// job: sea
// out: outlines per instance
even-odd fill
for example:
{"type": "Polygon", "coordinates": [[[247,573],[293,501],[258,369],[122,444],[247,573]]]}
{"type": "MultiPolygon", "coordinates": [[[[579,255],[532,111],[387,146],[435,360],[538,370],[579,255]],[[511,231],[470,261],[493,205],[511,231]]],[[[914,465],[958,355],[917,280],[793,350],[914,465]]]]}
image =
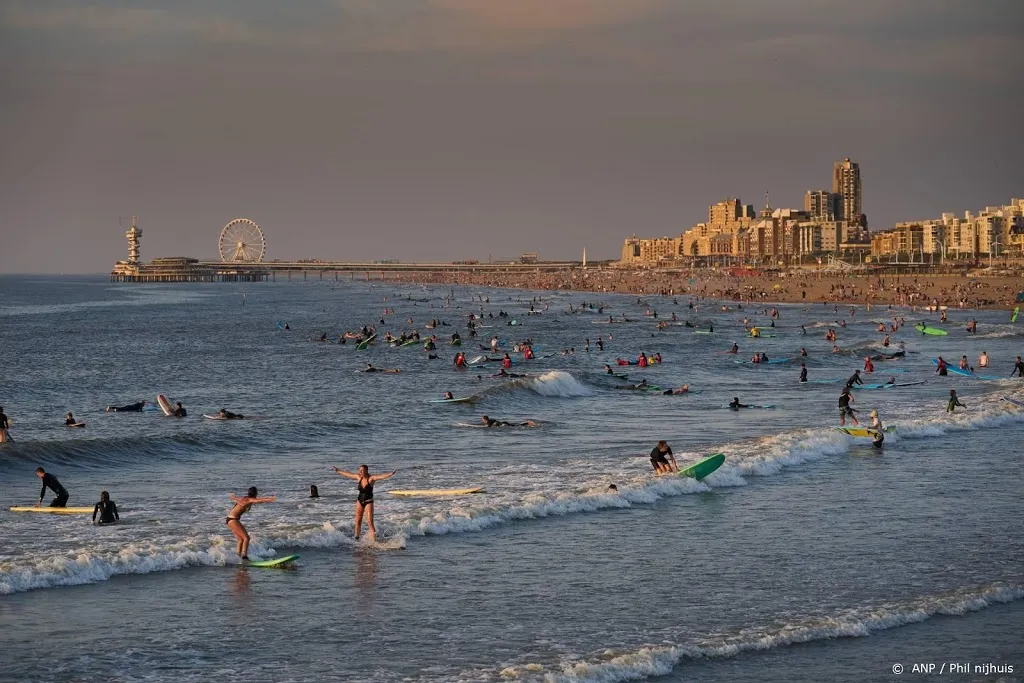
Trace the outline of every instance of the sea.
{"type": "Polygon", "coordinates": [[[1024,407],[1024,380],[1010,377],[1015,356],[1024,354],[1024,321],[1011,325],[1008,311],[949,310],[946,324],[934,313],[899,308],[814,304],[743,304],[680,294],[673,297],[403,284],[343,276],[262,283],[112,284],[104,277],[0,276],[0,403],[11,420],[11,441],[0,448],[0,681],[352,681],[356,682],[885,681],[941,677],[959,681],[1024,681],[1024,407]],[[882,448],[837,430],[839,389],[867,355],[893,352],[902,341],[907,355],[875,364],[853,396],[861,423],[876,409],[888,431],[882,448]],[[120,509],[120,524],[94,527],[89,516],[8,512],[38,500],[40,465],[70,490],[69,506],[92,506],[106,490],[120,509]],[[278,498],[245,514],[252,559],[300,554],[282,569],[241,564],[225,521],[230,499],[250,487],[278,498]],[[376,543],[352,534],[356,483],[333,473],[361,466],[394,476],[375,485],[376,543]],[[682,467],[723,452],[725,464],[705,479],[653,475],[649,452],[663,438],[682,467]],[[933,357],[976,363],[983,350],[992,360],[981,376],[936,375],[933,357]],[[396,349],[383,341],[384,331],[438,335],[436,360],[418,344],[396,349]],[[483,488],[472,495],[399,497],[388,490],[483,488]],[[367,325],[378,328],[377,342],[361,352],[343,335],[367,325]],[[184,404],[187,418],[166,418],[153,404],[158,393],[184,404]],[[643,353],[663,358],[650,368],[616,364],[643,353]],[[877,325],[906,320],[885,348],[877,325]],[[921,321],[948,330],[947,336],[923,336],[912,327],[921,321]],[[105,412],[105,406],[149,401],[142,412],[105,412]],[[535,426],[481,427],[481,415],[535,426]],[[223,408],[246,416],[234,422],[204,419],[223,408]],[[507,351],[517,378],[494,377],[507,351]],[[513,345],[531,340],[537,358],[525,361],[513,345]],[[456,370],[452,358],[461,349],[474,367],[456,370]],[[950,388],[967,407],[946,412],[950,388]],[[69,411],[87,427],[69,430],[62,422],[69,411]],[[766,336],[748,338],[743,321],[757,324],[766,336]],[[471,402],[436,403],[448,391],[471,402]],[[475,339],[466,325],[471,315],[481,316],[475,339]],[[732,398],[761,408],[725,409],[732,398]],[[398,373],[360,373],[367,363],[398,373]],[[750,364],[755,351],[779,362],[750,364]],[[643,379],[662,390],[628,389],[643,379]],[[802,360],[812,382],[797,381],[802,360]],[[839,353],[823,335],[834,328],[839,353]],[[689,393],[663,394],[688,383],[689,393]]]}

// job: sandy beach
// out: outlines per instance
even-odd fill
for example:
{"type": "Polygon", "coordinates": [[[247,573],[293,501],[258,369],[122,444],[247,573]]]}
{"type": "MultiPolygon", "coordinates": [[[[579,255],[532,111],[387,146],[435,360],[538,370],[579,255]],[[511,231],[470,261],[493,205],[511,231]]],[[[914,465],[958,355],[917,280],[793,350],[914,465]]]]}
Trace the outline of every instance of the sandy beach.
{"type": "Polygon", "coordinates": [[[438,272],[387,274],[387,279],[401,282],[518,288],[534,290],[571,290],[585,292],[630,293],[641,295],[702,296],[769,303],[830,302],[856,304],[915,306],[946,306],[950,308],[1013,308],[1017,303],[1017,296],[1024,288],[1024,276],[1018,271],[1001,271],[997,274],[982,273],[881,275],[827,272],[804,269],[769,274],[734,276],[725,272],[705,269],[689,272],[628,269],[613,267],[567,269],[563,272],[528,273],[518,272],[506,273],[438,272]]]}

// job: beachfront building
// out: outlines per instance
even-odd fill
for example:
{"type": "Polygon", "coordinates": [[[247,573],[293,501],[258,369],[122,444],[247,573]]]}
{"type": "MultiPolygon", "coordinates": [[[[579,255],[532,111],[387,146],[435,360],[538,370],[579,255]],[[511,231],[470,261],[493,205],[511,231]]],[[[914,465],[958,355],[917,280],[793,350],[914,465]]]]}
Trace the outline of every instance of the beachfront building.
{"type": "Polygon", "coordinates": [[[925,261],[925,255],[931,255],[929,261],[937,258],[968,259],[1002,255],[1018,257],[1024,255],[1024,200],[1015,198],[1008,205],[987,207],[976,214],[968,211],[961,217],[951,213],[943,213],[941,218],[897,223],[893,230],[876,234],[872,241],[872,256],[882,261],[902,259],[925,261]]]}
{"type": "Polygon", "coordinates": [[[835,209],[836,217],[849,223],[862,223],[863,209],[863,190],[859,165],[848,157],[841,162],[835,162],[833,169],[832,193],[835,198],[835,209]]]}
{"type": "Polygon", "coordinates": [[[820,190],[809,190],[805,193],[804,200],[804,212],[816,219],[829,221],[834,220],[837,212],[836,207],[836,196],[832,191],[822,189],[820,190]]]}
{"type": "Polygon", "coordinates": [[[675,261],[679,259],[682,237],[639,238],[635,236],[626,239],[623,246],[620,262],[625,265],[654,265],[675,261]]]}

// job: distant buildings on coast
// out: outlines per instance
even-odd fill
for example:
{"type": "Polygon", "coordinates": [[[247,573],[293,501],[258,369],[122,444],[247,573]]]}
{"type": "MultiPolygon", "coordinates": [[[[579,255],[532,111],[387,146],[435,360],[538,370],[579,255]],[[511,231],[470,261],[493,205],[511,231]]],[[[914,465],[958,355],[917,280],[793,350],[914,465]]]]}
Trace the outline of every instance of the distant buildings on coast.
{"type": "Polygon", "coordinates": [[[946,213],[939,219],[900,223],[892,230],[869,233],[867,217],[863,210],[863,188],[859,164],[848,158],[834,164],[831,189],[811,189],[804,193],[803,209],[773,208],[766,193],[764,208],[756,212],[753,205],[744,205],[739,198],[729,198],[709,206],[707,222],[700,222],[676,237],[640,238],[635,235],[624,240],[620,261],[622,265],[667,265],[679,263],[734,263],[788,265],[838,259],[850,262],[895,262],[943,258],[975,258],[992,253],[1021,255],[1024,244],[1024,200],[1016,199],[1002,207],[988,207],[976,216],[968,212],[963,219],[946,213]]]}

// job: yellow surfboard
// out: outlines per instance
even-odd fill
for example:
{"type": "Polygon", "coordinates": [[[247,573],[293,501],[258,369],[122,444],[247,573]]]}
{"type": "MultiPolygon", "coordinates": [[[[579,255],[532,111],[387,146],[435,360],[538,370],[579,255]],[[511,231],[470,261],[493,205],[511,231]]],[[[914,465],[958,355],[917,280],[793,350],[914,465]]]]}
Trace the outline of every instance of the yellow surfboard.
{"type": "Polygon", "coordinates": [[[868,437],[874,439],[878,438],[878,431],[870,428],[860,427],[834,427],[839,431],[843,432],[856,437],[868,437]]]}
{"type": "Polygon", "coordinates": [[[439,496],[464,495],[484,492],[484,488],[476,488],[450,489],[401,490],[395,490],[387,491],[390,495],[411,497],[418,496],[439,496]]]}
{"type": "Polygon", "coordinates": [[[75,514],[89,514],[93,512],[94,507],[49,507],[43,506],[39,507],[29,506],[12,506],[8,509],[13,512],[22,512],[43,513],[68,515],[75,514]]]}

